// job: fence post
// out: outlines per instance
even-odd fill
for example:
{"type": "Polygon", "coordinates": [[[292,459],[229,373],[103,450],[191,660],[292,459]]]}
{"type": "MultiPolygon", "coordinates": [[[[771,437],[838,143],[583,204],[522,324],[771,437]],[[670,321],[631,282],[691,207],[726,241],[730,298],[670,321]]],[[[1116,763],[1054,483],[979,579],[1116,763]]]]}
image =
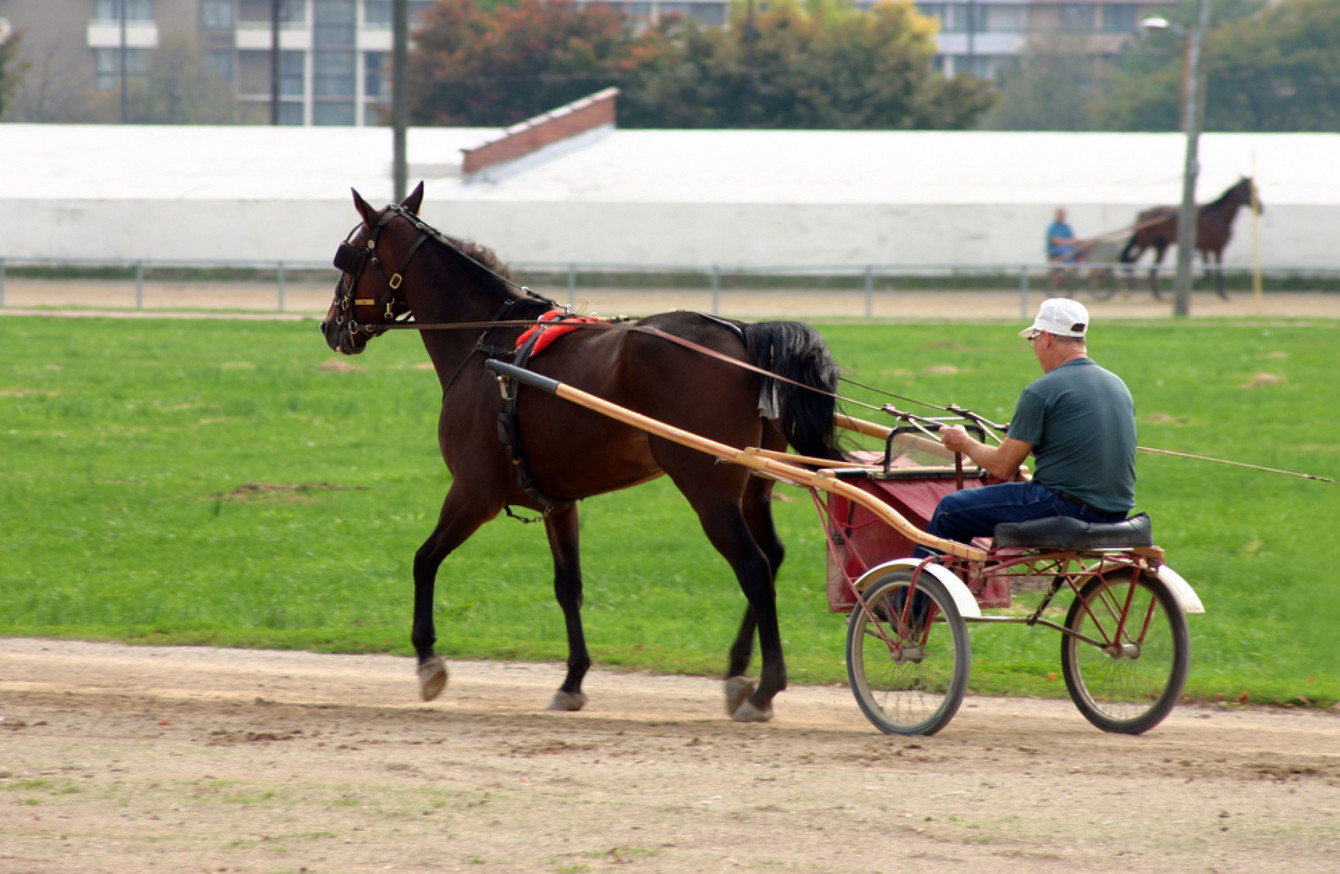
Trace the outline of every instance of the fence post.
{"type": "Polygon", "coordinates": [[[0,258],[0,307],[5,306],[5,291],[6,269],[6,263],[4,258],[0,258]]]}
{"type": "Polygon", "coordinates": [[[575,263],[570,263],[568,267],[568,307],[570,311],[575,306],[575,298],[577,283],[577,275],[575,263]]]}
{"type": "Polygon", "coordinates": [[[865,284],[864,288],[865,294],[865,317],[870,318],[873,314],[873,265],[867,265],[865,273],[865,284]]]}
{"type": "Polygon", "coordinates": [[[711,283],[712,301],[711,312],[714,316],[719,314],[720,277],[718,265],[714,264],[711,268],[711,283]]]}
{"type": "Polygon", "coordinates": [[[144,270],[144,263],[141,259],[136,262],[136,309],[143,309],[143,292],[144,270]]]}
{"type": "Polygon", "coordinates": [[[1027,320],[1029,316],[1029,308],[1028,304],[1029,290],[1029,283],[1028,268],[1026,264],[1021,269],[1020,300],[1020,320],[1027,320]]]}
{"type": "Polygon", "coordinates": [[[285,270],[284,263],[282,260],[278,262],[277,274],[278,280],[278,308],[279,312],[285,312],[285,270]]]}

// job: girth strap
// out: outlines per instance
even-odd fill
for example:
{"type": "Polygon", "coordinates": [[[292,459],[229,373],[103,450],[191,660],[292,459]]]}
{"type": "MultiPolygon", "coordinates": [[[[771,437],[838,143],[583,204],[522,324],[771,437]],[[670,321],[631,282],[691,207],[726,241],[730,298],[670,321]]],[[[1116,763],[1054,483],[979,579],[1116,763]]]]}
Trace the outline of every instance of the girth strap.
{"type": "MultiPolygon", "coordinates": [[[[556,508],[572,505],[574,501],[557,499],[548,495],[537,486],[527,463],[519,430],[518,399],[520,386],[513,380],[503,382],[503,407],[498,416],[498,435],[513,465],[518,484],[525,494],[541,506],[545,515],[556,508]]],[[[541,333],[535,332],[517,349],[511,363],[518,367],[526,367],[541,333]]]]}

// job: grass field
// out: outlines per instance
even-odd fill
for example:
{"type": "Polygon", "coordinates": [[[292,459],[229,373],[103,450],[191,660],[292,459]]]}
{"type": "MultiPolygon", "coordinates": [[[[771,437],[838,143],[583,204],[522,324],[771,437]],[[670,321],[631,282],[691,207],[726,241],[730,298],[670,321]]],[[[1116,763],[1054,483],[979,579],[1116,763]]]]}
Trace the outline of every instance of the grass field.
{"type": "MultiPolygon", "coordinates": [[[[352,369],[339,368],[311,322],[294,323],[5,317],[0,325],[0,634],[168,643],[408,653],[412,552],[431,528],[448,480],[434,441],[438,386],[417,337],[404,333],[379,339],[352,369]]],[[[1197,588],[1209,612],[1190,618],[1194,656],[1187,693],[1200,698],[1331,706],[1340,698],[1340,595],[1331,578],[1339,562],[1340,485],[1142,453],[1137,496],[1173,566],[1197,588]]],[[[1340,476],[1337,322],[1197,321],[1101,326],[1089,344],[1092,356],[1124,377],[1136,398],[1142,444],[1329,476],[1340,476]]],[[[661,482],[586,501],[583,507],[587,631],[597,661],[665,671],[718,674],[744,603],[739,591],[672,486],[661,482]]],[[[450,657],[561,659],[567,654],[541,527],[500,519],[484,529],[444,565],[437,593],[440,650],[450,657]]],[[[818,326],[855,378],[903,395],[965,406],[998,420],[1008,420],[1018,390],[1039,372],[1015,326],[832,324],[818,326]]],[[[807,494],[783,487],[776,514],[790,552],[778,583],[783,630],[793,682],[842,682],[843,619],[825,610],[822,536],[807,494]]],[[[974,627],[973,692],[1062,695],[1056,633],[1038,630],[974,627]]]]}

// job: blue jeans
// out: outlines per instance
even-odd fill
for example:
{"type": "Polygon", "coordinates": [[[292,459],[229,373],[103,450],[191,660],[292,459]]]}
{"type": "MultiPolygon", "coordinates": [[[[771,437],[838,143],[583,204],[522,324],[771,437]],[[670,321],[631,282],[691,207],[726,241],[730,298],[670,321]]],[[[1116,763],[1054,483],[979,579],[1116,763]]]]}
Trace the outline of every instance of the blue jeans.
{"type": "MultiPolygon", "coordinates": [[[[927,533],[946,539],[966,543],[977,537],[991,537],[997,524],[1003,522],[1017,522],[1052,516],[1070,516],[1089,522],[1110,522],[1124,520],[1126,513],[1106,513],[1088,508],[1034,481],[1003,483],[951,492],[940,500],[926,529],[927,533]]],[[[919,546],[914,554],[919,557],[930,555],[934,551],[919,546]]]]}

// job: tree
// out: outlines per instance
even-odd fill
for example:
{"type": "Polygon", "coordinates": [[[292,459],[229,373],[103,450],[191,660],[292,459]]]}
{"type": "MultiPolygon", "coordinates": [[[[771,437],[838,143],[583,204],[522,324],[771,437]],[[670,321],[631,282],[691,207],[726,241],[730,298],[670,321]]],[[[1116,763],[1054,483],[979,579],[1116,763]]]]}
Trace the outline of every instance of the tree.
{"type": "Polygon", "coordinates": [[[934,22],[917,13],[909,0],[886,0],[865,11],[848,0],[774,0],[751,11],[744,0],[735,0],[730,28],[708,28],[674,15],[652,27],[636,30],[624,15],[606,6],[575,7],[563,2],[524,0],[486,12],[471,0],[445,0],[429,10],[418,33],[410,71],[411,118],[415,123],[508,125],[612,85],[621,87],[620,123],[623,127],[853,129],[969,126],[993,100],[992,84],[967,76],[947,80],[932,71],[934,22]]]}
{"type": "MultiPolygon", "coordinates": [[[[19,59],[19,55],[24,31],[19,30],[5,34],[5,41],[0,44],[0,119],[12,107],[14,97],[30,64],[19,59]]],[[[6,21],[5,27],[9,28],[6,21]]]]}
{"type": "Polygon", "coordinates": [[[128,114],[133,122],[148,124],[227,124],[236,122],[236,102],[229,85],[204,69],[200,54],[191,41],[182,36],[169,35],[148,55],[146,80],[135,85],[129,96],[128,114]]]}
{"type": "Polygon", "coordinates": [[[516,6],[498,4],[489,12],[472,0],[444,0],[428,9],[415,36],[415,49],[410,58],[408,78],[411,122],[418,124],[506,126],[572,101],[615,83],[633,68],[631,57],[636,42],[629,20],[610,6],[594,6],[580,10],[568,3],[545,0],[517,0],[516,6]]]}
{"type": "Polygon", "coordinates": [[[981,118],[980,128],[990,130],[1086,130],[1092,127],[1095,110],[1101,99],[1103,83],[1095,81],[1093,58],[1077,49],[1074,38],[1063,35],[1048,35],[1031,39],[1025,53],[1003,71],[998,100],[981,118]]]}
{"type": "MultiPolygon", "coordinates": [[[[1340,131],[1340,58],[1333,47],[1340,44],[1340,5],[1332,0],[1289,0],[1263,10],[1260,0],[1218,0],[1212,6],[1212,25],[1204,47],[1207,78],[1205,129],[1220,131],[1340,131]]],[[[1122,59],[1125,73],[1097,115],[1098,127],[1117,130],[1177,130],[1181,115],[1181,42],[1168,35],[1141,41],[1122,59]]],[[[1185,18],[1189,10],[1180,11],[1178,18],[1185,18]]]]}
{"type": "Polygon", "coordinates": [[[644,70],[640,85],[626,94],[626,126],[657,126],[657,119],[676,119],[677,126],[730,128],[811,129],[967,128],[994,98],[991,84],[965,75],[948,81],[932,71],[934,22],[916,12],[909,0],[886,0],[864,11],[846,0],[779,0],[750,17],[747,5],[735,3],[730,29],[702,29],[690,23],[663,33],[674,49],[673,63],[655,73],[644,70]]]}

